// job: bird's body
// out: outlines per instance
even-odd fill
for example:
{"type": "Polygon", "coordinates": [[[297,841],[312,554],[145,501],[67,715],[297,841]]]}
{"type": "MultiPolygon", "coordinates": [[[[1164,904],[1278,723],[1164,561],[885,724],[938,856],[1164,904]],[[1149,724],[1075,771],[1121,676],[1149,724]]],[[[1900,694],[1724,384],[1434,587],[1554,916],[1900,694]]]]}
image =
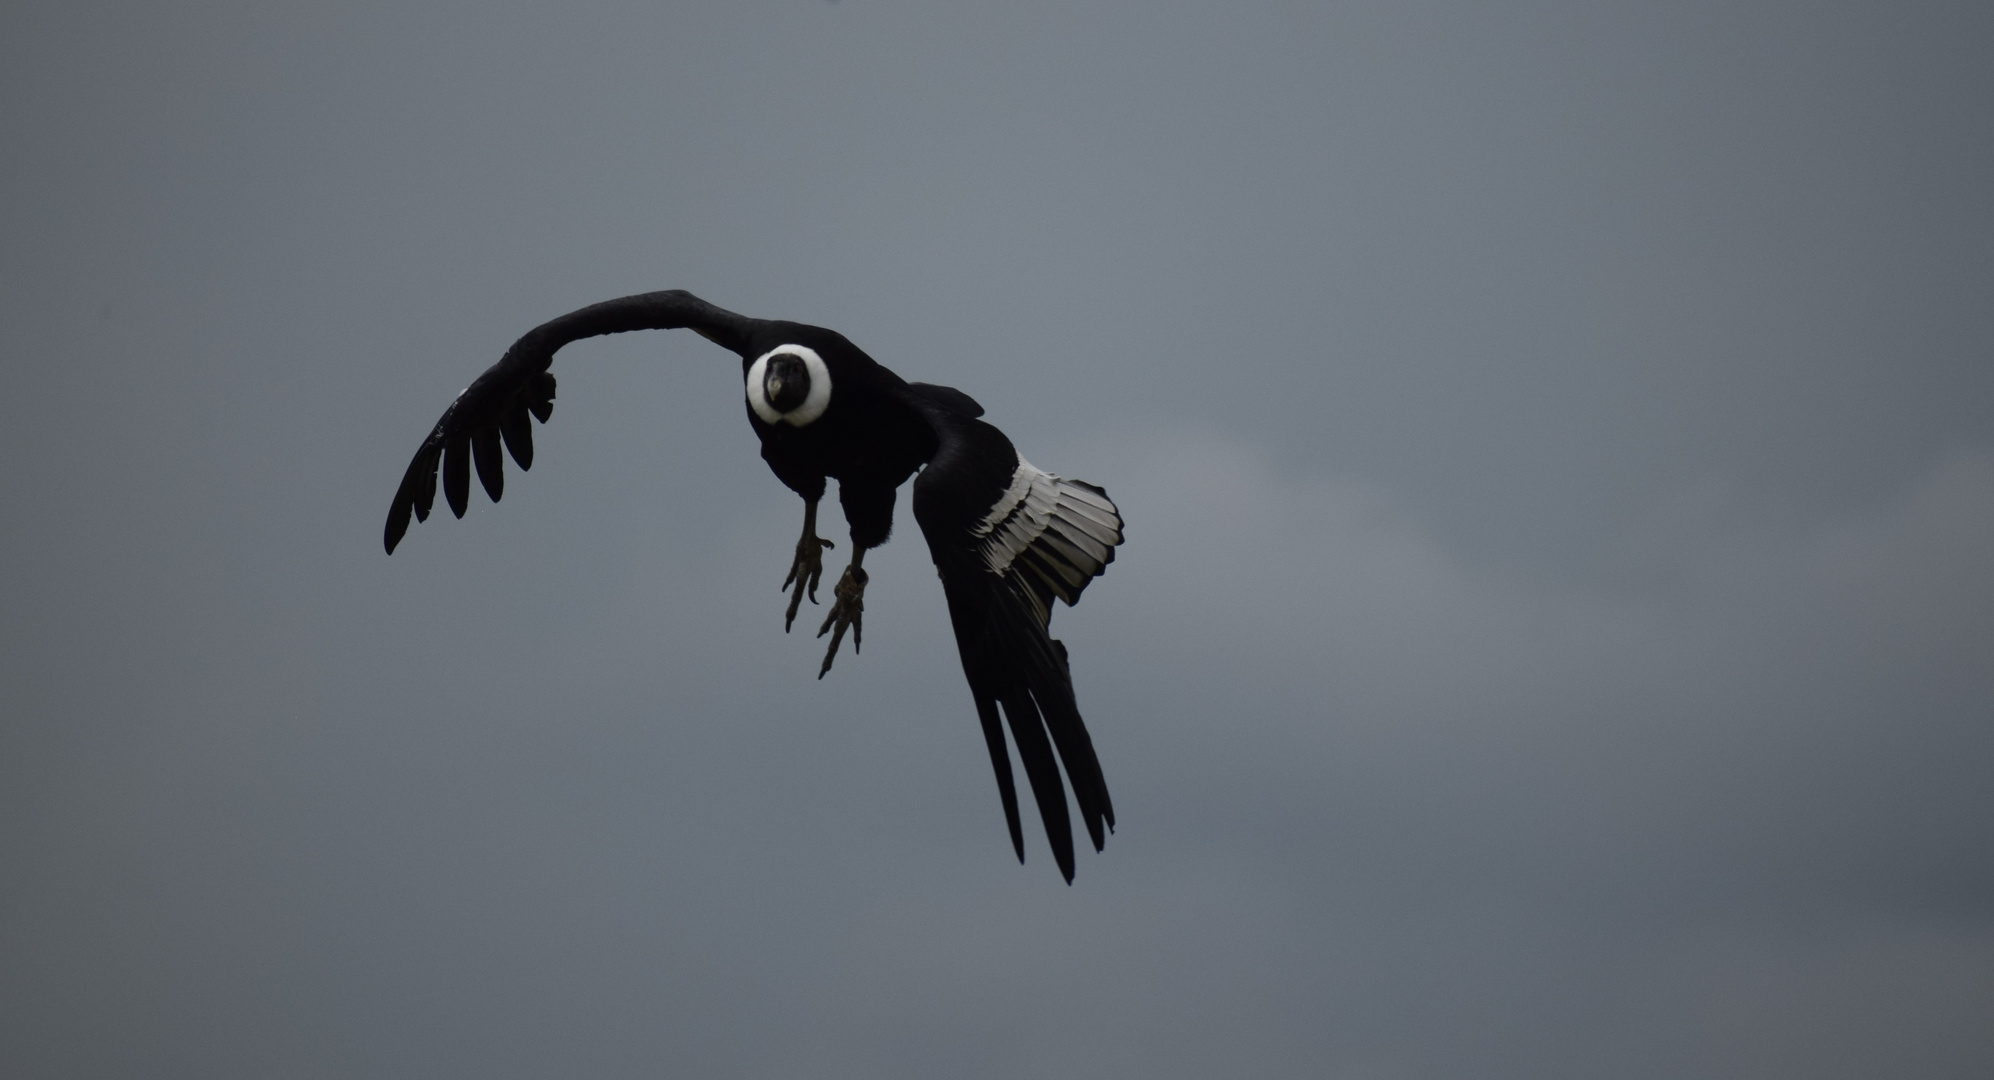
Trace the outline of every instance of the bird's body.
{"type": "Polygon", "coordinates": [[[494,502],[503,492],[502,443],[524,469],[534,460],[529,415],[547,421],[555,382],[548,368],[557,349],[580,338],[644,329],[690,328],[740,356],[748,417],[772,472],[806,502],[804,528],[784,587],[791,590],[787,619],[791,622],[806,594],[814,601],[826,542],[815,535],[816,513],[828,479],[837,479],[853,552],[819,636],[833,634],[818,677],[828,671],[848,628],[858,649],[862,631],[865,551],[888,541],[898,489],[914,473],[913,508],[943,583],[962,660],[997,778],[1013,846],[1023,859],[1022,831],[1000,711],[1009,724],[1058,864],[1068,882],[1073,876],[1072,840],[1059,766],[1063,763],[1085,826],[1098,851],[1115,817],[1091,742],[1074,701],[1065,647],[1047,634],[1053,597],[1071,603],[1103,571],[1123,537],[1118,511],[1101,489],[1046,473],[1027,463],[1001,432],[979,419],[983,408],[960,390],[904,381],[834,331],[798,323],[751,319],[714,307],[682,291],[630,296],[581,309],[531,330],[451,404],[412,460],[391,508],[384,539],[391,554],[414,517],[424,521],[433,505],[439,469],[449,506],[461,518],[467,503],[472,462],[494,502]]]}
{"type": "Polygon", "coordinates": [[[742,364],[744,381],[761,382],[760,378],[749,379],[759,359],[783,347],[807,349],[822,365],[831,391],[822,413],[799,426],[772,410],[773,421],[760,414],[751,395],[746,414],[762,445],[762,456],[781,481],[809,502],[823,496],[826,478],[839,480],[841,501],[856,544],[878,547],[889,537],[896,490],[932,456],[936,437],[923,416],[904,401],[908,385],[836,333],[792,323],[773,323],[752,342],[742,364]]]}

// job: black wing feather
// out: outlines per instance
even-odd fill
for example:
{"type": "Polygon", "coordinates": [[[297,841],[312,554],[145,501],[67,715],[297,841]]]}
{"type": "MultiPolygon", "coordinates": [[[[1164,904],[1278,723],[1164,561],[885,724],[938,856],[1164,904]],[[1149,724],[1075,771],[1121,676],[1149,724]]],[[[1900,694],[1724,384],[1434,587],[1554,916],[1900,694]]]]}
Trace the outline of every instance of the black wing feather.
{"type": "Polygon", "coordinates": [[[522,405],[499,419],[499,429],[509,452],[522,471],[530,470],[533,460],[532,425],[527,407],[522,405]]]}
{"type": "Polygon", "coordinates": [[[469,486],[468,437],[460,434],[449,437],[445,442],[443,464],[443,484],[446,500],[454,516],[461,519],[467,510],[469,486]]]}
{"type": "Polygon", "coordinates": [[[479,430],[472,437],[473,460],[481,483],[492,502],[496,503],[502,500],[504,480],[499,428],[493,427],[479,430]]]}
{"type": "MultiPolygon", "coordinates": [[[[416,509],[418,520],[426,521],[433,509],[438,485],[438,470],[441,452],[440,439],[436,446],[418,457],[424,471],[420,478],[421,488],[416,509]]],[[[406,527],[404,520],[401,524],[406,527]]]]}
{"type": "Polygon", "coordinates": [[[1111,830],[1115,822],[1113,808],[1091,739],[1077,708],[1063,644],[1046,636],[1028,607],[1021,603],[1002,605],[1006,619],[1031,619],[1033,626],[1016,628],[1011,636],[1028,650],[1021,667],[1029,691],[1066,769],[1081,816],[1097,852],[1104,848],[1104,825],[1111,830]]]}
{"type": "Polygon", "coordinates": [[[676,290],[635,295],[590,306],[545,323],[518,339],[499,362],[480,375],[446,410],[414,456],[393,499],[384,530],[384,548],[391,554],[406,534],[411,516],[425,521],[433,507],[439,466],[446,499],[453,513],[461,518],[468,508],[470,468],[474,460],[480,480],[491,500],[499,501],[504,488],[502,444],[524,470],[531,467],[534,451],[528,414],[545,423],[550,419],[557,381],[548,369],[556,351],[570,342],[593,336],[647,329],[691,328],[736,353],[746,350],[758,321],[717,308],[685,292],[676,290]]]}
{"type": "Polygon", "coordinates": [[[980,696],[975,699],[979,717],[998,784],[1009,834],[1019,861],[1024,862],[1023,837],[1017,795],[1004,733],[996,702],[980,696]]]}
{"type": "Polygon", "coordinates": [[[1066,795],[1043,720],[1032,696],[1024,688],[1013,685],[999,698],[1016,744],[1057,864],[1064,878],[1070,883],[1075,872],[1073,844],[1066,795]]]}

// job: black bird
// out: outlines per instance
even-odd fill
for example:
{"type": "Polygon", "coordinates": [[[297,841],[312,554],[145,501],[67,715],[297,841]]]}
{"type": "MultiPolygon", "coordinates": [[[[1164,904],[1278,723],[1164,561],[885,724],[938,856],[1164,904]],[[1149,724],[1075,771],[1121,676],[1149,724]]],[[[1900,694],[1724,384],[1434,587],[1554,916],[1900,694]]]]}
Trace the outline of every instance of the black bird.
{"type": "Polygon", "coordinates": [[[748,419],[777,478],[804,499],[804,525],[783,588],[790,590],[784,629],[788,630],[806,593],[815,604],[823,549],[834,545],[816,534],[816,514],[828,478],[836,478],[854,550],[818,636],[832,634],[818,677],[829,671],[847,627],[861,645],[865,551],[887,542],[898,487],[914,474],[913,509],[942,580],[962,663],[986,740],[1015,852],[1024,859],[1017,795],[999,714],[1002,706],[1061,873],[1070,884],[1074,871],[1073,843],[1059,763],[1063,763],[1088,834],[1098,852],[1116,820],[1101,771],[1074,697],[1065,647],[1047,632],[1054,597],[1072,606],[1088,583],[1103,572],[1124,536],[1118,510],[1100,487],[1042,472],[1025,460],[999,430],[979,419],[984,409],[959,389],[903,381],[835,331],[808,325],[743,317],[676,290],[633,295],[583,308],[530,330],[451,403],[413,458],[390,507],[383,541],[391,554],[408,530],[410,515],[426,521],[434,502],[440,464],[445,497],[457,518],[466,512],[471,464],[494,503],[503,492],[502,443],[523,470],[535,457],[529,415],[545,423],[551,415],[556,380],[549,370],[555,351],[578,339],[637,330],[688,328],[741,357],[748,419]]]}

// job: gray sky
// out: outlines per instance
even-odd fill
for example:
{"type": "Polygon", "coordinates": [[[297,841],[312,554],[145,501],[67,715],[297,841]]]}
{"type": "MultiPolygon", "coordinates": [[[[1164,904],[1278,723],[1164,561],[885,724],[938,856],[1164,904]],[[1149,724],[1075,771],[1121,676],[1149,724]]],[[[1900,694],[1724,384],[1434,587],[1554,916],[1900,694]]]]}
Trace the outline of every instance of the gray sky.
{"type": "Polygon", "coordinates": [[[791,1],[711,4],[8,4],[0,14],[0,346],[10,387],[0,491],[0,1074],[27,1077],[1845,1077],[1994,1075],[1994,229],[1994,8],[1966,3],[921,4],[791,1]],[[451,396],[529,326],[587,302],[678,287],[744,313],[831,325],[905,376],[962,386],[1038,465],[1105,485],[1130,521],[1122,558],[1058,621],[1123,826],[1067,888],[1035,831],[1016,867],[935,582],[912,520],[873,560],[865,652],[815,682],[818,642],[779,629],[798,502],[761,465],[728,355],[687,333],[593,342],[562,353],[560,406],[503,505],[419,526],[390,560],[379,525],[406,459],[451,396]]]}

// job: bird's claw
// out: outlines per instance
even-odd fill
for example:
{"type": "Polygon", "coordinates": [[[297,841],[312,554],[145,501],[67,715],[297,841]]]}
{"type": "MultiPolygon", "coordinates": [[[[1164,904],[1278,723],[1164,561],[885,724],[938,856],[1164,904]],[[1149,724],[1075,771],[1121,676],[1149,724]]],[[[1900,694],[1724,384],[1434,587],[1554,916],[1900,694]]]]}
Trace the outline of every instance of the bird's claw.
{"type": "Polygon", "coordinates": [[[863,593],[869,578],[865,570],[849,566],[834,589],[834,604],[817,635],[820,639],[827,631],[833,634],[819,673],[820,679],[830,670],[847,628],[852,630],[855,654],[859,651],[862,639],[863,593]]]}
{"type": "Polygon", "coordinates": [[[792,565],[780,589],[793,589],[785,616],[785,632],[789,632],[806,591],[812,604],[818,603],[815,593],[822,575],[822,551],[835,546],[833,542],[806,532],[797,544],[792,565]]]}

